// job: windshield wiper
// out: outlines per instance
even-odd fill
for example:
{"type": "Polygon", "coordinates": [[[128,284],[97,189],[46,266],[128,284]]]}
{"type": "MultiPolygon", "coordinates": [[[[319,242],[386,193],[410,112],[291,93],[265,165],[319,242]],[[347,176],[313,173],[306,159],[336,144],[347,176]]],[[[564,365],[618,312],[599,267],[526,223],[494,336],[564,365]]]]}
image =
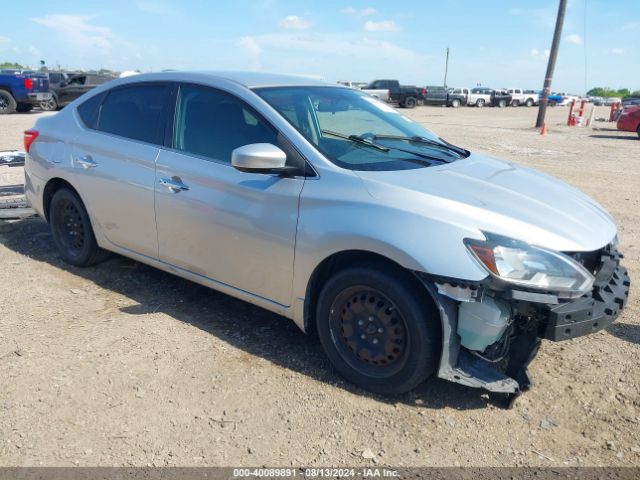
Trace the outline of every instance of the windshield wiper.
{"type": "Polygon", "coordinates": [[[376,139],[382,139],[399,140],[411,142],[420,143],[442,148],[451,152],[454,152],[464,157],[468,156],[468,152],[461,148],[453,145],[440,138],[443,143],[438,142],[424,137],[418,136],[412,136],[386,135],[382,134],[380,135],[375,135],[371,138],[376,139]]]}
{"type": "Polygon", "coordinates": [[[361,137],[357,135],[348,135],[333,131],[322,129],[322,133],[340,138],[371,147],[377,149],[381,151],[388,152],[390,148],[377,144],[371,141],[361,137]]]}

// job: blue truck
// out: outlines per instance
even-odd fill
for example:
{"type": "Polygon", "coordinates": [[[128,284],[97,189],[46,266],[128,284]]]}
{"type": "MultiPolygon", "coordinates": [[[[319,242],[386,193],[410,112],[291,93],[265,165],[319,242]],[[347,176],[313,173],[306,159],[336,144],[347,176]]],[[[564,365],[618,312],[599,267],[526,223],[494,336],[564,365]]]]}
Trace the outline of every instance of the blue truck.
{"type": "Polygon", "coordinates": [[[49,90],[49,80],[47,75],[42,73],[6,70],[0,71],[0,114],[8,114],[16,112],[28,112],[35,106],[50,99],[52,95],[49,90]]]}

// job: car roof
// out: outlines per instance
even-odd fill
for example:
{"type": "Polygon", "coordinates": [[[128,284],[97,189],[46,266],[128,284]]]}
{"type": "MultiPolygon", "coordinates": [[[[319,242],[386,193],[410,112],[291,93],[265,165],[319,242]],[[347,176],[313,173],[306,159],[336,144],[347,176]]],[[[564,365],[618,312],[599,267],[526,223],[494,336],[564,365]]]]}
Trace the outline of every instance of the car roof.
{"type": "Polygon", "coordinates": [[[160,81],[205,82],[215,80],[228,80],[242,85],[249,88],[276,86],[340,86],[313,77],[305,76],[286,75],[257,72],[227,71],[166,71],[155,73],[147,73],[126,77],[117,83],[125,84],[130,82],[149,81],[160,81]]]}

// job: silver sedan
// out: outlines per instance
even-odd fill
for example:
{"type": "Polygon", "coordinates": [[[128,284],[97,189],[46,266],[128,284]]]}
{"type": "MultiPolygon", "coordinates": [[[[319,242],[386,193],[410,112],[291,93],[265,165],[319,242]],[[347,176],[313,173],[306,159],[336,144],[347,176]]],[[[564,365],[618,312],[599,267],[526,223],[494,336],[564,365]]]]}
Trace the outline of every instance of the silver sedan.
{"type": "Polygon", "coordinates": [[[293,319],[302,330],[316,332],[330,360],[342,375],[360,387],[390,395],[408,391],[432,375],[514,397],[531,386],[527,369],[543,338],[555,341],[577,337],[604,328],[616,318],[628,299],[629,279],[617,249],[616,227],[608,213],[586,195],[550,177],[513,164],[475,154],[444,141],[390,106],[356,90],[303,78],[259,74],[165,72],[111,81],[82,96],[56,115],[39,119],[32,130],[25,131],[27,196],[38,213],[49,222],[55,243],[65,261],[85,268],[115,252],[242,299],[293,319]]]}

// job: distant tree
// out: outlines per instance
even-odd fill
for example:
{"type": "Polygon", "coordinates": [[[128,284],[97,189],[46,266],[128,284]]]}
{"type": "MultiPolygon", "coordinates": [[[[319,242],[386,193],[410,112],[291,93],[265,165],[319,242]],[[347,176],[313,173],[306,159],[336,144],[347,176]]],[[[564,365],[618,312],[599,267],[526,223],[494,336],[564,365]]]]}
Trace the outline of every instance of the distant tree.
{"type": "Polygon", "coordinates": [[[14,62],[6,62],[6,61],[0,63],[0,69],[25,69],[26,67],[19,64],[20,63],[14,62]]]}
{"type": "MultiPolygon", "coordinates": [[[[611,97],[622,97],[629,96],[631,93],[628,88],[621,88],[617,90],[611,88],[605,87],[595,87],[588,91],[587,94],[588,96],[611,97]]],[[[640,91],[637,91],[633,94],[640,93],[640,91]]]]}
{"type": "Polygon", "coordinates": [[[632,92],[631,91],[631,96],[633,96],[640,97],[640,90],[636,90],[632,92]]]}

